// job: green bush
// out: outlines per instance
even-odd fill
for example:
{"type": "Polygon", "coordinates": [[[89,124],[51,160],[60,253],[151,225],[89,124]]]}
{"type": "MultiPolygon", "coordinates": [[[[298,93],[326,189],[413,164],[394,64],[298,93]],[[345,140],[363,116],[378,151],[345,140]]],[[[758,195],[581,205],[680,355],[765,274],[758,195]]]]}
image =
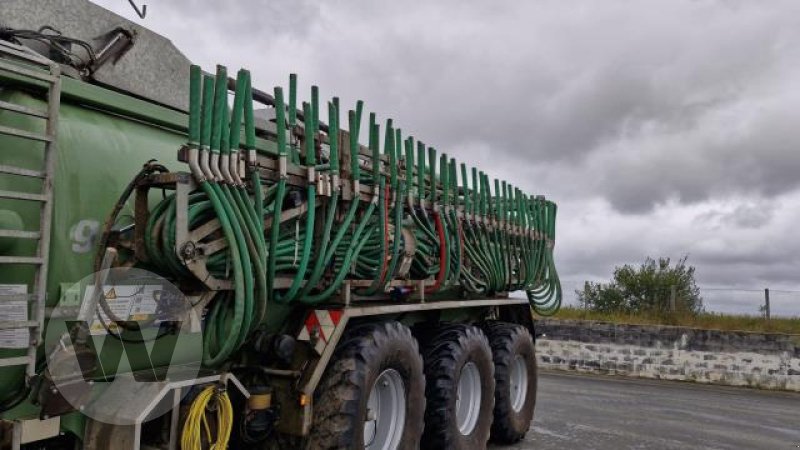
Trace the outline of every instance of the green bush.
{"type": "Polygon", "coordinates": [[[697,314],[703,311],[702,299],[695,281],[695,267],[686,265],[687,257],[685,256],[672,266],[670,258],[660,258],[656,260],[648,257],[643,264],[637,267],[627,264],[614,270],[612,282],[606,284],[587,282],[584,289],[575,291],[585,308],[598,312],[609,313],[621,312],[631,314],[649,313],[671,313],[671,295],[675,295],[675,312],[697,314]]]}

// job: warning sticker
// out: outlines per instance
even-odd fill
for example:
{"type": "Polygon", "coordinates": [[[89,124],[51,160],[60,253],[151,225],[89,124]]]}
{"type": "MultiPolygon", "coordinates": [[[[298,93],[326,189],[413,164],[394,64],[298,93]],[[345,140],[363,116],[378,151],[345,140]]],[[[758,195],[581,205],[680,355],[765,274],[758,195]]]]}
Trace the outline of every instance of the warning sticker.
{"type": "MultiPolygon", "coordinates": [[[[0,284],[0,321],[23,322],[28,321],[27,285],[4,284],[0,284]]],[[[17,329],[0,330],[0,348],[13,349],[22,349],[27,348],[29,344],[30,331],[27,327],[17,329]]]]}
{"type": "MultiPolygon", "coordinates": [[[[91,334],[96,335],[106,334],[108,329],[114,332],[118,332],[119,328],[113,320],[145,320],[156,313],[157,307],[157,297],[164,288],[159,285],[103,285],[105,303],[113,318],[109,318],[105,308],[98,304],[97,309],[100,314],[100,319],[95,315],[90,328],[91,334]]],[[[87,286],[84,295],[84,301],[89,302],[94,292],[94,286],[87,286]]]]}

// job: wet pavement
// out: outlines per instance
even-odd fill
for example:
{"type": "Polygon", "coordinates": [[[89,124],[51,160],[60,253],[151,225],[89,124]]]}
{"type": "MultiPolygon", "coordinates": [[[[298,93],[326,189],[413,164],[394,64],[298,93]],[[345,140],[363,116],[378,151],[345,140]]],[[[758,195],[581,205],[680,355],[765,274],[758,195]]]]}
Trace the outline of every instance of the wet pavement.
{"type": "Polygon", "coordinates": [[[675,382],[642,380],[548,372],[540,373],[538,401],[533,426],[523,442],[509,447],[489,447],[495,450],[503,448],[516,450],[583,449],[749,449],[788,450],[800,448],[800,394],[675,382]]]}

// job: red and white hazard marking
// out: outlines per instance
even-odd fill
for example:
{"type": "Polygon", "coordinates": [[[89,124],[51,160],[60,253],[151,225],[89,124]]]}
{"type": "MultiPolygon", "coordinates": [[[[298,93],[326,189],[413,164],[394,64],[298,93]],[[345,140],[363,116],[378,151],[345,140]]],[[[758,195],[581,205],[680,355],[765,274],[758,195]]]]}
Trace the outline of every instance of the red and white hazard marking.
{"type": "Polygon", "coordinates": [[[343,310],[322,310],[314,310],[310,311],[298,336],[298,340],[307,341],[314,345],[315,350],[321,354],[342,318],[343,310]]]}

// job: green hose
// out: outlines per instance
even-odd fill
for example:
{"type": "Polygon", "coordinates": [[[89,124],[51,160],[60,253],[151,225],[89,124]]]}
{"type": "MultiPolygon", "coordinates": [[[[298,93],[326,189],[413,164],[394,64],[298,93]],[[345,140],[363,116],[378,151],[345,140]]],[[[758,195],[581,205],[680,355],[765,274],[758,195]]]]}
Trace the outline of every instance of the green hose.
{"type": "MultiPolygon", "coordinates": [[[[328,254],[331,240],[330,239],[331,233],[338,209],[338,202],[340,193],[338,188],[334,188],[333,194],[328,202],[326,216],[322,233],[322,238],[319,242],[315,254],[315,263],[310,275],[299,295],[301,299],[305,298],[308,294],[318,283],[324,271],[324,269],[329,263],[328,254]]],[[[338,175],[338,123],[337,112],[333,104],[329,102],[329,121],[331,128],[328,135],[336,137],[330,140],[330,169],[333,174],[338,175]]],[[[318,115],[315,111],[315,120],[318,115]]]]}
{"type": "MultiPolygon", "coordinates": [[[[310,259],[313,242],[313,233],[307,231],[302,245],[302,255],[289,289],[284,293],[276,293],[274,297],[276,301],[284,303],[293,300],[299,291],[302,285],[310,259]]],[[[305,160],[308,165],[312,166],[316,163],[315,142],[313,116],[311,107],[308,103],[304,103],[303,107],[304,115],[306,119],[305,134],[305,143],[306,151],[305,160]]],[[[306,230],[313,230],[315,217],[316,205],[316,183],[308,183],[306,200],[308,207],[306,214],[305,227],[306,230]]]]}
{"type": "MultiPolygon", "coordinates": [[[[373,112],[369,116],[367,154],[359,143],[363,101],[347,114],[349,133],[340,128],[338,97],[327,103],[328,125],[320,125],[320,92],[314,85],[309,103],[302,103],[302,118],[297,111],[297,76],[290,74],[288,108],[281,88],[274,89],[275,132],[266,131],[260,138],[274,141],[277,153],[279,176],[271,175],[262,160],[276,153],[258,153],[250,72],[241,69],[236,75],[233,102],[229,105],[227,68],[219,65],[215,76],[204,76],[197,65],[190,70],[188,147],[196,159],[192,170],[199,188],[190,194],[186,214],[190,232],[218,220],[220,232],[197,243],[202,246],[222,237],[228,242],[202,260],[211,276],[231,283],[229,289],[218,292],[208,306],[205,319],[204,364],[212,368],[227,362],[266,321],[270,302],[316,304],[335,297],[347,279],[362,280],[356,296],[388,296],[390,282],[397,279],[404,255],[413,247],[408,271],[403,273],[412,289],[425,280],[425,293],[464,297],[484,297],[515,290],[525,290],[533,310],[542,315],[553,314],[560,306],[562,291],[553,258],[557,205],[541,197],[528,196],[518,188],[467,166],[402,132],[388,119],[383,127],[373,112]],[[305,212],[286,221],[286,211],[304,204],[305,212]],[[298,171],[309,170],[308,182],[296,182],[298,171]],[[319,182],[331,182],[332,190],[316,191],[319,182]],[[360,196],[371,189],[373,200],[364,202],[360,196]],[[340,166],[340,156],[349,158],[349,165],[340,166]],[[353,187],[348,198],[340,186],[353,187]],[[339,145],[343,135],[348,145],[339,145]]],[[[156,270],[180,280],[195,276],[177,251],[177,200],[172,194],[154,206],[146,223],[144,246],[148,263],[156,270]]]]}

